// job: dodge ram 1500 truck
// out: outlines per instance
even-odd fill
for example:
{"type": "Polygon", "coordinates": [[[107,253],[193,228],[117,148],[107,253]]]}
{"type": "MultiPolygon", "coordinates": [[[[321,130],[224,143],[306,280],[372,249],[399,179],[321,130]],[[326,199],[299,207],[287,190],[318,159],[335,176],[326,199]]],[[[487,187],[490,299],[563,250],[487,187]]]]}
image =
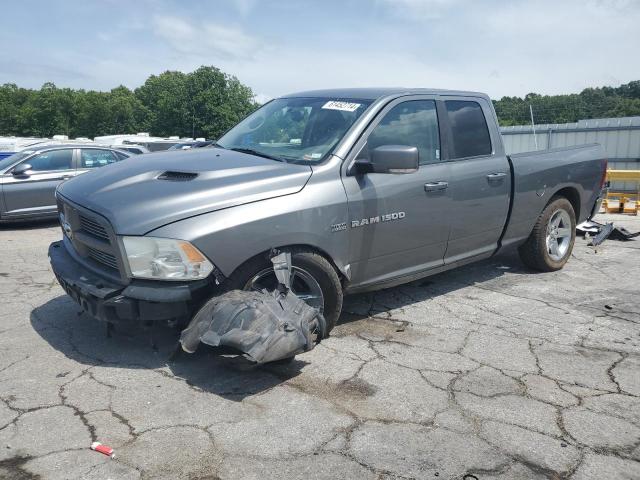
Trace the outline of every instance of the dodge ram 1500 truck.
{"type": "Polygon", "coordinates": [[[495,255],[507,247],[518,246],[523,263],[536,270],[551,271],[562,268],[570,256],[575,238],[575,226],[596,212],[606,173],[606,156],[599,144],[506,156],[489,96],[480,93],[423,89],[344,89],[296,93],[272,100],[232,128],[210,148],[152,154],[107,166],[61,184],[56,194],[64,239],[51,245],[48,253],[54,272],[66,292],[94,317],[108,322],[165,321],[184,325],[207,300],[229,289],[274,289],[277,283],[268,254],[274,248],[292,253],[291,291],[324,314],[329,330],[339,317],[344,294],[394,286],[495,255]]]}

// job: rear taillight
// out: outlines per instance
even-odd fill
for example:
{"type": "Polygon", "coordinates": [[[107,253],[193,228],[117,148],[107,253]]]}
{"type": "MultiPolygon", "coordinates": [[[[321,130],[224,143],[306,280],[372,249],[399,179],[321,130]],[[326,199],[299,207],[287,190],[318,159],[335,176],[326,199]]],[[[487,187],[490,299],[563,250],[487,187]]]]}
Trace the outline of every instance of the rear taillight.
{"type": "Polygon", "coordinates": [[[602,168],[602,174],[600,184],[600,189],[601,189],[605,186],[607,173],[608,160],[604,158],[601,162],[602,168]]]}

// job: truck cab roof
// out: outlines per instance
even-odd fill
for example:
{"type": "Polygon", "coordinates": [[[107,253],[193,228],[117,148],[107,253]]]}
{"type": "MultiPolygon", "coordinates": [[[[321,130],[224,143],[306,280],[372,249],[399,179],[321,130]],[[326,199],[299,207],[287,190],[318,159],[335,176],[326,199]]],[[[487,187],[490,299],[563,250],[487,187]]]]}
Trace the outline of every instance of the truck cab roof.
{"type": "Polygon", "coordinates": [[[354,98],[374,100],[390,97],[392,98],[410,95],[430,95],[453,96],[461,96],[480,97],[489,100],[488,95],[478,92],[455,90],[451,90],[424,88],[415,88],[395,87],[377,88],[373,87],[371,88],[353,88],[331,89],[305,91],[288,94],[283,96],[283,98],[299,97],[342,98],[354,98]]]}

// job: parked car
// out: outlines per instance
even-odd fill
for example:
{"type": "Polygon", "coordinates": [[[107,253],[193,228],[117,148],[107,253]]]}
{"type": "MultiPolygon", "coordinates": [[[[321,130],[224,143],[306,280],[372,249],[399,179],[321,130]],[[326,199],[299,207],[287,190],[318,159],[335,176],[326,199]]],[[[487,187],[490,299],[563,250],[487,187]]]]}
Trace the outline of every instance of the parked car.
{"type": "Polygon", "coordinates": [[[202,148],[211,146],[215,144],[215,140],[197,140],[193,141],[182,142],[172,146],[167,150],[186,150],[194,148],[202,148]]]}
{"type": "Polygon", "coordinates": [[[187,152],[160,153],[105,169],[104,175],[88,175],[62,184],[57,193],[63,228],[63,239],[50,245],[49,254],[53,269],[63,288],[93,316],[109,322],[148,321],[187,322],[204,302],[227,289],[274,289],[277,284],[269,254],[274,248],[292,254],[292,292],[323,312],[329,329],[337,322],[344,294],[391,287],[493,256],[509,247],[518,246],[523,263],[539,271],[560,270],[570,257],[575,238],[575,226],[597,212],[606,173],[606,154],[598,144],[506,156],[490,97],[480,93],[419,89],[348,89],[305,92],[274,99],[240,122],[217,141],[217,147],[187,152]]]}
{"type": "Polygon", "coordinates": [[[0,222],[45,217],[55,217],[57,213],[55,191],[60,183],[96,168],[120,161],[132,155],[131,153],[107,147],[92,145],[73,144],[53,144],[27,149],[0,160],[0,222]]]}
{"type": "Polygon", "coordinates": [[[121,144],[117,145],[111,145],[110,148],[116,149],[122,151],[129,152],[136,155],[147,153],[151,153],[149,149],[142,145],[130,144],[121,144]]]}
{"type": "Polygon", "coordinates": [[[93,143],[89,138],[83,137],[79,137],[75,139],[70,139],[65,135],[55,135],[51,138],[29,137],[0,137],[0,160],[23,150],[35,150],[49,145],[80,144],[93,143]]]}
{"type": "Polygon", "coordinates": [[[18,137],[12,136],[8,137],[4,136],[0,136],[0,160],[1,160],[31,146],[48,140],[47,138],[33,137],[18,137]]]}
{"type": "Polygon", "coordinates": [[[144,132],[136,134],[109,135],[103,136],[98,136],[94,137],[94,142],[101,145],[109,145],[115,148],[126,145],[144,146],[149,152],[163,151],[168,149],[178,143],[194,140],[191,138],[185,138],[181,139],[177,136],[163,137],[153,137],[144,132]]]}
{"type": "Polygon", "coordinates": [[[193,144],[191,148],[200,148],[209,147],[215,144],[217,142],[214,140],[205,140],[203,141],[197,141],[193,144]]]}
{"type": "Polygon", "coordinates": [[[193,141],[185,141],[187,142],[183,142],[177,143],[171,146],[171,147],[167,149],[171,151],[180,150],[187,150],[192,148],[199,142],[193,141]]]}

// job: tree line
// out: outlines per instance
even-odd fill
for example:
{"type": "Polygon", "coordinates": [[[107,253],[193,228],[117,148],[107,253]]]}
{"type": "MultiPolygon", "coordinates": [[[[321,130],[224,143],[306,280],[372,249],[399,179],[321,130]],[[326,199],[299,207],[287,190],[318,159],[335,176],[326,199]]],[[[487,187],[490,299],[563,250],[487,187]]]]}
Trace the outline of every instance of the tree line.
{"type": "Polygon", "coordinates": [[[56,134],[63,134],[73,138],[125,133],[148,132],[155,136],[170,136],[216,138],[257,107],[252,90],[236,78],[210,66],[203,66],[192,73],[169,71],[149,77],[143,85],[133,90],[122,85],[107,92],[56,87],[53,83],[45,83],[39,90],[23,88],[11,83],[0,86],[0,135],[50,137],[56,134]]]}
{"type": "MultiPolygon", "coordinates": [[[[203,66],[191,73],[172,71],[150,76],[143,85],[133,90],[122,85],[107,92],[56,87],[53,83],[45,83],[39,90],[23,88],[11,83],[0,86],[0,135],[50,137],[56,134],[65,134],[71,138],[146,131],[155,136],[207,137],[215,139],[257,107],[252,90],[237,79],[211,66],[203,66]]],[[[640,115],[640,81],[634,81],[617,87],[588,88],[577,94],[543,96],[532,92],[524,97],[505,97],[493,101],[501,125],[521,125],[531,123],[530,110],[532,106],[535,124],[575,122],[582,119],[640,115]]]]}
{"type": "Polygon", "coordinates": [[[533,112],[535,124],[547,124],[576,122],[581,119],[619,117],[640,115],[640,81],[633,81],[618,87],[587,88],[578,94],[556,95],[541,95],[534,93],[527,94],[524,98],[514,97],[506,97],[493,101],[500,124],[504,126],[531,124],[530,105],[533,112]]]}

